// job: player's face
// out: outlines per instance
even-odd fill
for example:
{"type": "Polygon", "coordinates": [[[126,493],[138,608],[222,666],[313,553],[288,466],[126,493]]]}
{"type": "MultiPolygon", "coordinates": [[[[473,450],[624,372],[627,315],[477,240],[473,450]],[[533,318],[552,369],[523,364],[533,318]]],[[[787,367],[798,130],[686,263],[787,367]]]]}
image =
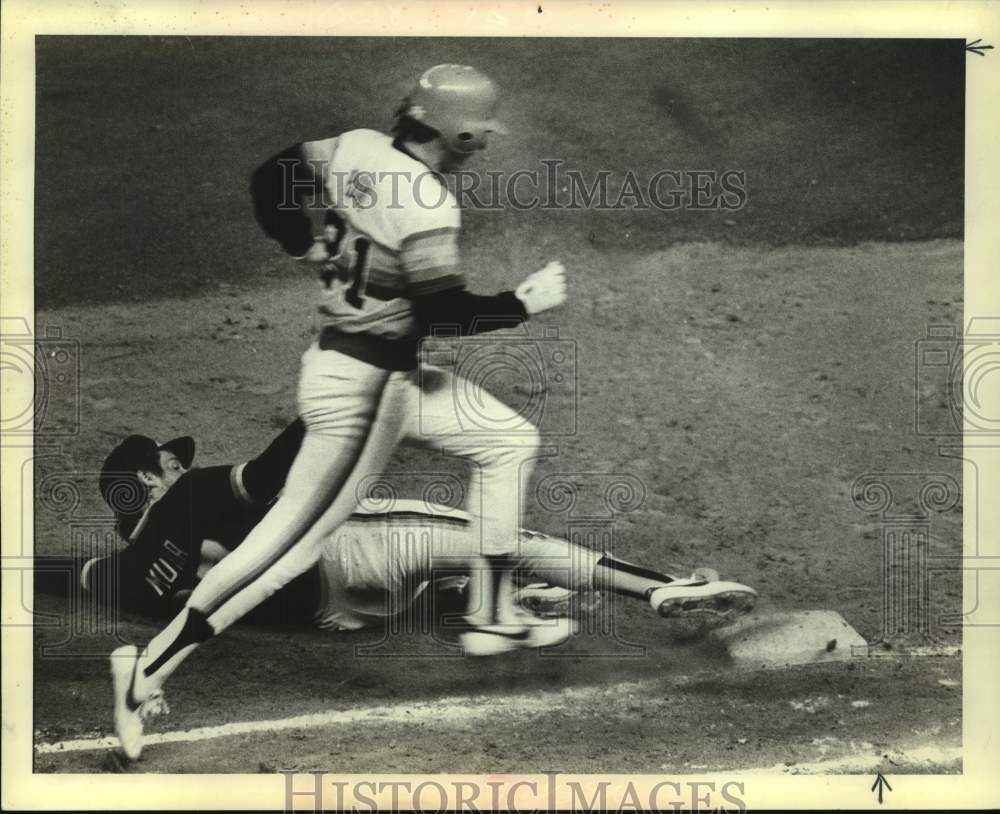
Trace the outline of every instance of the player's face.
{"type": "Polygon", "coordinates": [[[160,492],[166,491],[172,485],[187,471],[178,458],[172,453],[162,449],[159,453],[159,461],[162,472],[162,476],[151,473],[151,476],[154,481],[154,487],[160,492]]]}
{"type": "Polygon", "coordinates": [[[457,153],[449,151],[445,153],[441,162],[440,171],[445,172],[452,172],[457,170],[463,166],[473,153],[457,153]]]}
{"type": "Polygon", "coordinates": [[[163,472],[163,479],[166,485],[172,485],[183,474],[187,471],[178,458],[172,453],[162,449],[159,453],[159,460],[161,468],[163,472]]]}
{"type": "Polygon", "coordinates": [[[474,155],[485,148],[486,144],[485,135],[482,135],[474,148],[468,152],[456,152],[445,149],[440,169],[443,173],[458,170],[474,155]]]}

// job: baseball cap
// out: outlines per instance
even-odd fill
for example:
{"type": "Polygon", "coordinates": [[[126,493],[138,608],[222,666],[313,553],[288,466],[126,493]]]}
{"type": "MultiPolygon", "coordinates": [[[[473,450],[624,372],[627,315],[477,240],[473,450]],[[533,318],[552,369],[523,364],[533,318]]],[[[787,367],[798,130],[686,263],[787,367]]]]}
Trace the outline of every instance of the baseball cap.
{"type": "Polygon", "coordinates": [[[161,451],[168,451],[175,455],[186,469],[190,467],[195,454],[195,443],[192,437],[187,436],[176,438],[161,445],[147,435],[129,435],[113,449],[105,461],[99,477],[99,488],[103,498],[116,515],[131,515],[141,510],[146,498],[146,491],[136,474],[139,469],[144,468],[161,451]]]}

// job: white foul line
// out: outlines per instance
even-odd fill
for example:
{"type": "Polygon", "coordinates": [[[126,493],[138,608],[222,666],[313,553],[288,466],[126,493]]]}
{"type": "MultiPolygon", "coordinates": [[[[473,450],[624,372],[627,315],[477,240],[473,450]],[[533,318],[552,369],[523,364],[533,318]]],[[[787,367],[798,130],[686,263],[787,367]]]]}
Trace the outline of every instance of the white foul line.
{"type": "MultiPolygon", "coordinates": [[[[607,685],[502,696],[451,696],[428,701],[417,701],[322,712],[281,719],[238,722],[187,730],[148,734],[144,738],[144,745],[194,742],[254,733],[315,728],[336,725],[403,723],[432,720],[454,722],[495,715],[498,701],[519,713],[534,714],[548,712],[585,702],[632,694],[640,695],[663,682],[641,681],[607,685]]],[[[962,747],[918,746],[911,749],[893,751],[887,754],[867,750],[841,757],[811,762],[798,762],[792,765],[778,764],[768,767],[703,769],[709,771],[775,775],[864,773],[887,767],[887,762],[908,767],[918,765],[931,769],[961,762],[962,747]]],[[[105,737],[36,744],[36,754],[62,754],[70,752],[110,749],[118,746],[117,738],[105,737]]]]}
{"type": "Polygon", "coordinates": [[[940,769],[943,765],[960,763],[963,758],[963,747],[920,746],[904,750],[894,750],[884,753],[874,751],[813,762],[801,762],[788,765],[780,763],[773,766],[738,770],[740,774],[762,775],[833,774],[841,774],[870,773],[879,768],[889,775],[894,763],[910,770],[915,766],[940,769]]]}
{"type": "MultiPolygon", "coordinates": [[[[539,691],[528,694],[497,696],[451,696],[433,700],[397,703],[390,706],[371,706],[322,712],[281,719],[239,722],[179,731],[146,734],[143,739],[144,746],[167,743],[192,742],[252,733],[314,728],[339,724],[382,723],[409,723],[422,720],[466,721],[480,717],[495,715],[497,703],[514,704],[518,713],[538,713],[566,707],[568,702],[592,701],[599,698],[646,691],[658,682],[644,681],[589,688],[571,688],[559,691],[539,691]]],[[[52,754],[113,748],[119,744],[116,737],[104,737],[35,744],[36,754],[52,754]]]]}

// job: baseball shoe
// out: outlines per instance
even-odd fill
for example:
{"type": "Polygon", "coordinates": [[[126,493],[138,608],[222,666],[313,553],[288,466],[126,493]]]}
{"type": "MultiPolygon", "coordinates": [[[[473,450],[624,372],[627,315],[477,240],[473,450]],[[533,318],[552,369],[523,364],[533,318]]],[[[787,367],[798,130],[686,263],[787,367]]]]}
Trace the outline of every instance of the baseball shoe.
{"type": "Polygon", "coordinates": [[[688,579],[679,579],[653,590],[649,596],[649,604],[661,616],[669,619],[699,617],[708,617],[728,621],[750,612],[756,604],[757,594],[752,588],[735,582],[719,581],[710,581],[697,574],[688,579]]]}
{"type": "Polygon", "coordinates": [[[466,655],[475,656],[485,656],[498,655],[521,648],[528,647],[529,631],[528,626],[514,625],[484,625],[475,627],[459,636],[459,640],[464,649],[466,655]]]}
{"type": "Polygon", "coordinates": [[[551,586],[546,583],[533,583],[520,588],[515,592],[514,600],[517,605],[530,614],[540,617],[561,617],[569,615],[570,609],[570,602],[575,593],[561,587],[551,586]]]}
{"type": "Polygon", "coordinates": [[[131,644],[115,649],[110,655],[110,666],[113,683],[114,705],[114,727],[123,752],[128,759],[135,760],[141,755],[142,747],[143,723],[146,718],[170,712],[161,690],[155,690],[143,702],[137,702],[133,696],[132,691],[136,671],[139,661],[139,649],[131,644]]]}
{"type": "Polygon", "coordinates": [[[576,623],[568,618],[542,618],[523,612],[517,614],[515,623],[479,626],[460,635],[459,639],[467,655],[476,656],[484,656],[497,655],[515,650],[554,646],[565,641],[576,632],[576,623]]]}
{"type": "Polygon", "coordinates": [[[577,632],[577,623],[570,618],[565,616],[544,618],[530,614],[525,614],[529,634],[527,647],[550,647],[564,642],[577,632]]]}

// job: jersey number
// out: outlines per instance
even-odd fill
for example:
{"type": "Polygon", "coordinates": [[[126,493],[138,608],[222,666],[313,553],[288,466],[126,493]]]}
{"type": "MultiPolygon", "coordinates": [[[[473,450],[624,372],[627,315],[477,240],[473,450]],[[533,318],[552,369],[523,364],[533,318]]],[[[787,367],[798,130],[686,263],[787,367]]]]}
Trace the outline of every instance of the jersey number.
{"type": "Polygon", "coordinates": [[[350,241],[350,254],[345,255],[343,241],[347,230],[343,221],[332,211],[327,212],[325,234],[329,252],[339,269],[339,273],[330,267],[323,275],[324,284],[329,288],[335,278],[349,284],[345,296],[346,301],[352,306],[359,309],[363,307],[368,275],[371,245],[371,241],[363,235],[358,235],[350,241]]]}
{"type": "Polygon", "coordinates": [[[367,283],[370,248],[371,244],[369,240],[361,235],[353,240],[353,247],[355,255],[355,261],[349,272],[350,285],[345,296],[346,301],[354,307],[359,309],[363,307],[364,301],[364,293],[367,283]]]}

